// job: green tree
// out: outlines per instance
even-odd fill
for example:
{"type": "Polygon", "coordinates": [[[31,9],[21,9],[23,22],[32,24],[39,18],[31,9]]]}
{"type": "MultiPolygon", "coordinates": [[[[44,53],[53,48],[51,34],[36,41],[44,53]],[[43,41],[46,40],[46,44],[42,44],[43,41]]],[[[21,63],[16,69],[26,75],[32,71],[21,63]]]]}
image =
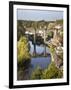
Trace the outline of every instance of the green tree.
{"type": "Polygon", "coordinates": [[[25,29],[23,23],[23,21],[19,20],[17,22],[17,39],[19,42],[20,37],[24,35],[25,33],[25,29]]]}
{"type": "Polygon", "coordinates": [[[38,67],[32,72],[31,79],[41,79],[42,71],[43,70],[39,67],[38,67]]]}
{"type": "Polygon", "coordinates": [[[49,79],[58,78],[62,78],[63,74],[61,70],[59,70],[55,65],[53,61],[49,66],[48,69],[45,69],[42,75],[42,78],[45,79],[49,79]]]}
{"type": "Polygon", "coordinates": [[[29,50],[28,46],[29,48],[28,42],[26,38],[27,37],[21,37],[17,44],[17,53],[18,51],[17,55],[18,53],[17,60],[18,58],[18,63],[21,64],[26,61],[29,60],[30,60],[30,55],[29,50]]]}

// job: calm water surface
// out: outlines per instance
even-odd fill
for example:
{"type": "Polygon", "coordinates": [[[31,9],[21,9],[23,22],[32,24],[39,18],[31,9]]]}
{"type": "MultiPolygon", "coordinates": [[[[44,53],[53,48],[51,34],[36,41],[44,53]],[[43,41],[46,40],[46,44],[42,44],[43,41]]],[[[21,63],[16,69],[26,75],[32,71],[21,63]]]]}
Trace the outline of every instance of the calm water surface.
{"type": "MultiPolygon", "coordinates": [[[[33,57],[31,58],[31,62],[29,68],[25,72],[23,77],[23,72],[20,75],[18,74],[19,75],[18,77],[22,77],[22,78],[19,78],[19,80],[28,80],[30,78],[31,74],[34,71],[34,69],[36,69],[36,67],[40,67],[41,69],[44,69],[47,68],[51,61],[51,56],[49,55],[45,57],[42,56],[42,57],[33,57]],[[24,77],[24,78],[23,78],[24,77]]],[[[36,53],[40,54],[44,52],[44,46],[41,45],[40,47],[39,45],[36,45],[36,53]]],[[[34,51],[34,47],[31,41],[29,41],[29,44],[30,44],[30,53],[33,54],[33,51],[34,51]]],[[[47,46],[46,51],[47,53],[50,53],[49,48],[47,46]]]]}

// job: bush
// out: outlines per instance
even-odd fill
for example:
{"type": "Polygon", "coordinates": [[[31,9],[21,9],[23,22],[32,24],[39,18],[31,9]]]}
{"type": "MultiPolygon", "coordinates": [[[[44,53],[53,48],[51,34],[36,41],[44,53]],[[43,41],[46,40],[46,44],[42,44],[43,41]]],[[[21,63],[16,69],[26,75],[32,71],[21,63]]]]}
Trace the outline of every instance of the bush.
{"type": "Polygon", "coordinates": [[[62,78],[63,74],[61,70],[59,70],[55,65],[53,61],[49,66],[48,69],[45,69],[42,75],[42,78],[45,79],[49,79],[58,78],[62,78]]]}
{"type": "Polygon", "coordinates": [[[49,68],[47,68],[43,70],[39,67],[38,67],[32,72],[31,79],[34,79],[32,80],[37,79],[53,79],[62,78],[63,76],[63,75],[62,71],[57,68],[54,63],[53,61],[48,67],[49,68]]]}
{"type": "Polygon", "coordinates": [[[43,70],[39,67],[38,67],[32,72],[31,79],[41,79],[42,71],[43,70]]]}
{"type": "Polygon", "coordinates": [[[24,62],[28,60],[30,60],[30,55],[29,50],[28,46],[29,48],[28,43],[28,42],[26,38],[27,37],[21,37],[17,44],[17,51],[18,53],[17,54],[18,64],[22,64],[24,62]]]}

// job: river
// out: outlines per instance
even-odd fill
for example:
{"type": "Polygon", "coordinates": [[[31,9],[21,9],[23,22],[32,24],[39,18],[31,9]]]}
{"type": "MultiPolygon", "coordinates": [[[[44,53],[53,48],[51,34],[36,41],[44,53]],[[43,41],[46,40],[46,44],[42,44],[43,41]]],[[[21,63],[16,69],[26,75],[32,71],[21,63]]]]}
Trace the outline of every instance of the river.
{"type": "MultiPolygon", "coordinates": [[[[23,76],[23,71],[19,71],[21,72],[20,75],[18,73],[18,80],[28,80],[30,78],[31,74],[34,70],[35,69],[37,68],[35,67],[41,67],[39,68],[44,69],[48,67],[48,66],[51,62],[51,57],[50,52],[48,47],[46,47],[46,53],[49,53],[49,55],[45,57],[43,56],[37,57],[33,57],[31,58],[31,62],[29,67],[25,72],[23,76]]],[[[36,45],[36,53],[41,54],[42,52],[43,54],[45,49],[43,45],[36,45]]],[[[34,46],[31,41],[29,41],[30,47],[30,54],[32,55],[34,51],[34,46]]]]}
{"type": "MultiPolygon", "coordinates": [[[[39,57],[32,57],[31,60],[31,64],[33,67],[33,69],[37,67],[38,66],[42,68],[43,69],[44,69],[50,64],[51,60],[51,58],[49,54],[48,56],[44,57],[45,56],[39,57]]],[[[45,51],[44,46],[40,45],[36,45],[36,53],[40,54],[45,52],[44,51],[44,49],[45,51]]],[[[30,49],[30,53],[33,54],[34,48],[33,44],[31,43],[33,42],[29,42],[31,47],[30,49]]],[[[49,53],[50,54],[49,48],[47,47],[46,49],[46,53],[49,53]]]]}

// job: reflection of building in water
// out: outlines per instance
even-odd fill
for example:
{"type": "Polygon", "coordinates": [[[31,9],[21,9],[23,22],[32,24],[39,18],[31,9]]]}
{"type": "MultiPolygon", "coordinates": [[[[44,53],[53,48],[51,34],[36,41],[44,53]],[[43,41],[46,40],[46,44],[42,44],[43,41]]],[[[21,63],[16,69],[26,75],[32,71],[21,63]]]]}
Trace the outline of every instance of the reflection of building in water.
{"type": "MultiPolygon", "coordinates": [[[[47,39],[47,36],[49,32],[53,32],[53,37],[51,39],[52,44],[58,44],[55,46],[60,45],[60,42],[59,39],[61,39],[59,38],[60,36],[59,35],[60,30],[62,30],[63,29],[62,25],[59,24],[57,24],[54,22],[48,24],[48,27],[46,25],[43,26],[43,28],[40,26],[40,28],[33,28],[33,27],[30,27],[28,28],[27,27],[25,28],[26,29],[26,32],[25,33],[26,35],[33,35],[33,43],[34,43],[34,54],[36,54],[36,44],[37,42],[40,43],[40,41],[42,41],[41,39],[43,39],[43,42],[44,42],[44,48],[45,48],[45,50],[44,50],[44,54],[46,56],[46,45],[48,41],[46,40],[47,39]],[[38,36],[40,36],[38,37],[38,36]],[[42,38],[40,39],[40,38],[42,38]]],[[[28,38],[29,38],[29,37],[28,38]]]]}
{"type": "Polygon", "coordinates": [[[33,39],[34,39],[34,53],[36,55],[36,43],[38,43],[36,42],[37,40],[36,38],[38,37],[38,40],[40,42],[41,39],[40,39],[40,37],[37,36],[41,36],[41,38],[43,38],[44,41],[44,46],[45,46],[44,55],[46,55],[46,46],[45,46],[45,41],[46,41],[46,31],[45,28],[44,29],[36,29],[36,30],[34,28],[26,28],[26,32],[25,33],[26,35],[33,35],[34,37],[33,39]]]}

